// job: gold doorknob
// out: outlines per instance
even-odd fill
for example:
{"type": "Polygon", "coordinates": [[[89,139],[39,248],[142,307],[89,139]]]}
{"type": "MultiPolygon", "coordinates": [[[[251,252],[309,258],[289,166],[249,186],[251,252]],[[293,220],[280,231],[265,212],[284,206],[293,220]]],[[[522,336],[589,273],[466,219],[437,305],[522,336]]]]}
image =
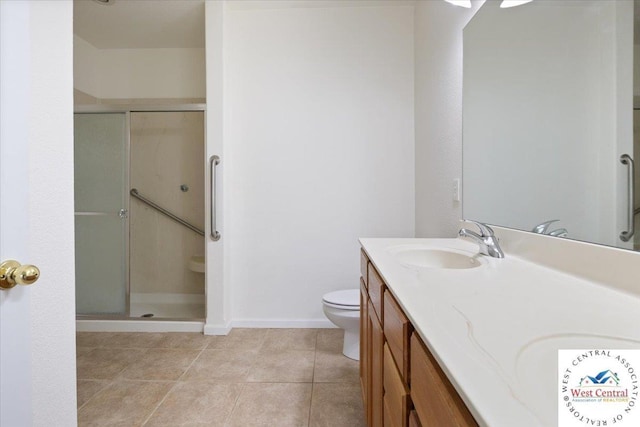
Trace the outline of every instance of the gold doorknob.
{"type": "Polygon", "coordinates": [[[0,263],[0,289],[10,289],[17,285],[30,285],[37,281],[40,276],[40,271],[36,266],[30,265],[22,265],[18,262],[14,260],[8,260],[0,263]]]}

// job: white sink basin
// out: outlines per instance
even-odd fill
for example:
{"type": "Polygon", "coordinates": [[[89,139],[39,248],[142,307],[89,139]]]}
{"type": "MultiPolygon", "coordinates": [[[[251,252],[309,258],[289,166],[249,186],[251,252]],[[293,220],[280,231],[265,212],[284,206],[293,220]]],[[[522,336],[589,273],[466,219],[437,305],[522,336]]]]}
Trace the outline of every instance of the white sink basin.
{"type": "Polygon", "coordinates": [[[542,419],[544,425],[553,425],[557,423],[558,358],[558,349],[636,349],[640,348],[640,342],[636,340],[623,338],[600,336],[588,334],[560,334],[539,338],[525,345],[518,354],[516,362],[516,373],[517,387],[520,391],[520,399],[537,414],[545,414],[546,418],[542,419]]]}
{"type": "Polygon", "coordinates": [[[478,260],[478,255],[473,255],[446,249],[424,248],[406,248],[393,248],[391,251],[399,262],[406,267],[417,268],[463,269],[475,268],[482,265],[478,260]]]}

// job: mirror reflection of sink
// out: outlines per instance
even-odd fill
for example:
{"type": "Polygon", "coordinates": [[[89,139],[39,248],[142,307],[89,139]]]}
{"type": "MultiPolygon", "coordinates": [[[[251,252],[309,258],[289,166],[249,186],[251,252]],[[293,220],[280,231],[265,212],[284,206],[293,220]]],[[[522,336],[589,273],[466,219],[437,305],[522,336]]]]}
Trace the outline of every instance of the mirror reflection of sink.
{"type": "Polygon", "coordinates": [[[398,248],[393,248],[391,251],[399,262],[403,265],[410,268],[430,268],[453,269],[466,269],[478,267],[482,265],[478,260],[478,255],[469,255],[451,250],[429,248],[402,247],[398,248]]]}

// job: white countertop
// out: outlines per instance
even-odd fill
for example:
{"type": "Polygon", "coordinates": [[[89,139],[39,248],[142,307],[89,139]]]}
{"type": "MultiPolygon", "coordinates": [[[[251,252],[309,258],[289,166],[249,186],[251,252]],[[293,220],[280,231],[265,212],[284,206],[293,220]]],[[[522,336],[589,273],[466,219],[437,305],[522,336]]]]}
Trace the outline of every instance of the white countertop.
{"type": "Polygon", "coordinates": [[[474,256],[478,251],[478,245],[462,239],[425,239],[361,238],[362,246],[430,350],[481,426],[555,426],[557,422],[557,350],[571,348],[640,348],[640,298],[588,280],[530,262],[507,252],[503,260],[477,255],[482,266],[469,269],[409,268],[400,264],[389,249],[402,245],[449,250],[474,256]]]}

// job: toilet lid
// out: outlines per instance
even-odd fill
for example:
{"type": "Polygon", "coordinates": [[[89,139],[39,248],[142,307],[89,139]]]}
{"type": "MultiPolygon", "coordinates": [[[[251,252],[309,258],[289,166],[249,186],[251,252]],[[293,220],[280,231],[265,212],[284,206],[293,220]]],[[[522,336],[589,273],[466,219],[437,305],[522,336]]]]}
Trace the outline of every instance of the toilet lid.
{"type": "Polygon", "coordinates": [[[354,307],[360,307],[360,293],[359,289],[350,289],[348,290],[341,290],[328,293],[323,296],[323,301],[330,304],[339,306],[354,307]]]}

